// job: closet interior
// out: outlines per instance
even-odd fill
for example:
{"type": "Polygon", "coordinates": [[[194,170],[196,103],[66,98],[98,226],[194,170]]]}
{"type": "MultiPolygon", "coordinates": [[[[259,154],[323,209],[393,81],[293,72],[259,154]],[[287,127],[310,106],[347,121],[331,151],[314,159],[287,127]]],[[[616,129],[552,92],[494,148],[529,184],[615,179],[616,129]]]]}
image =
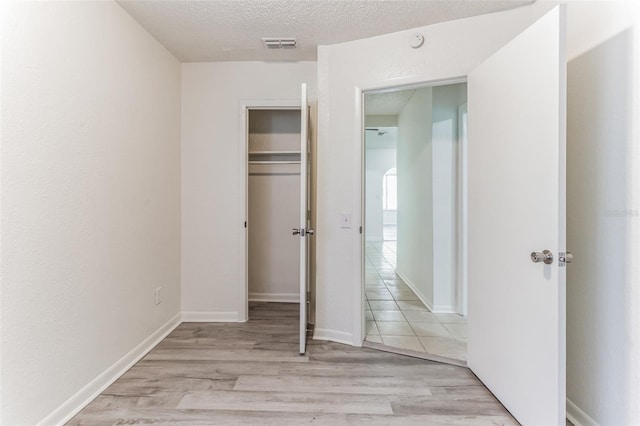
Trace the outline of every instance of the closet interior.
{"type": "Polygon", "coordinates": [[[300,151],[301,115],[299,107],[294,109],[248,109],[248,195],[247,199],[248,217],[248,301],[300,303],[300,238],[292,233],[292,228],[298,228],[300,205],[300,151]]]}

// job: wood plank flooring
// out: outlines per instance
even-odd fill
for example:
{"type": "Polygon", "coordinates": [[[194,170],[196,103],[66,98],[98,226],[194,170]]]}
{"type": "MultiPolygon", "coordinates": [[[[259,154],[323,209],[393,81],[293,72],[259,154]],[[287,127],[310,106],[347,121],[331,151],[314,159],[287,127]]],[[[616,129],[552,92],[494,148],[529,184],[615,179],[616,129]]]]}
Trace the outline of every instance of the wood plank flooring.
{"type": "Polygon", "coordinates": [[[251,425],[297,425],[309,423],[325,425],[365,424],[371,425],[518,425],[513,418],[468,369],[400,355],[328,342],[309,341],[307,355],[297,355],[298,306],[294,304],[251,303],[248,323],[184,323],[70,421],[68,425],[251,425]]]}

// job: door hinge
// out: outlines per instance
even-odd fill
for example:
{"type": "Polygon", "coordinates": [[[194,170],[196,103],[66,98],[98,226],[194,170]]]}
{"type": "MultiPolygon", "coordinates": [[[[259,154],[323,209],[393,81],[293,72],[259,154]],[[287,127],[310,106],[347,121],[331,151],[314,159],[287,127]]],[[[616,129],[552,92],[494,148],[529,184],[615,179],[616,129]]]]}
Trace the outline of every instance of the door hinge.
{"type": "Polygon", "coordinates": [[[247,228],[247,221],[245,221],[244,224],[244,228],[247,228]]]}
{"type": "Polygon", "coordinates": [[[359,228],[359,233],[362,234],[363,232],[363,228],[361,225],[359,228]]]}

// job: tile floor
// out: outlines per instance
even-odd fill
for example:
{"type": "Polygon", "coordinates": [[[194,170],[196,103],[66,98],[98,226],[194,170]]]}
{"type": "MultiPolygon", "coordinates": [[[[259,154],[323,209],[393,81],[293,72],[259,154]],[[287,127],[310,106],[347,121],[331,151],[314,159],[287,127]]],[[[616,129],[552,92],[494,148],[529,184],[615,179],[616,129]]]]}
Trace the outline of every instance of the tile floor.
{"type": "Polygon", "coordinates": [[[384,344],[388,346],[417,351],[464,361],[466,360],[466,342],[467,330],[466,319],[456,314],[432,314],[395,272],[396,262],[396,241],[385,241],[383,242],[368,242],[366,246],[365,286],[366,300],[365,305],[367,341],[384,344]]]}

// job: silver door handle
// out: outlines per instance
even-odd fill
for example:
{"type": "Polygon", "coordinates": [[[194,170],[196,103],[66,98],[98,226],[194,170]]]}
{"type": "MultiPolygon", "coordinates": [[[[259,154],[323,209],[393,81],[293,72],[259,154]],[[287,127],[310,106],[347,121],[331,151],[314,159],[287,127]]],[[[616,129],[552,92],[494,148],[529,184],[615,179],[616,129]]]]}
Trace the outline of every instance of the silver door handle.
{"type": "Polygon", "coordinates": [[[292,235],[299,235],[300,233],[300,229],[296,228],[292,228],[292,235]]]}
{"type": "Polygon", "coordinates": [[[314,235],[315,233],[316,232],[312,229],[308,229],[307,228],[306,233],[310,235],[314,235]]]}
{"type": "Polygon", "coordinates": [[[542,252],[532,252],[530,256],[532,261],[532,262],[537,263],[543,262],[546,264],[552,264],[553,262],[553,255],[550,250],[545,250],[542,252]]]}

